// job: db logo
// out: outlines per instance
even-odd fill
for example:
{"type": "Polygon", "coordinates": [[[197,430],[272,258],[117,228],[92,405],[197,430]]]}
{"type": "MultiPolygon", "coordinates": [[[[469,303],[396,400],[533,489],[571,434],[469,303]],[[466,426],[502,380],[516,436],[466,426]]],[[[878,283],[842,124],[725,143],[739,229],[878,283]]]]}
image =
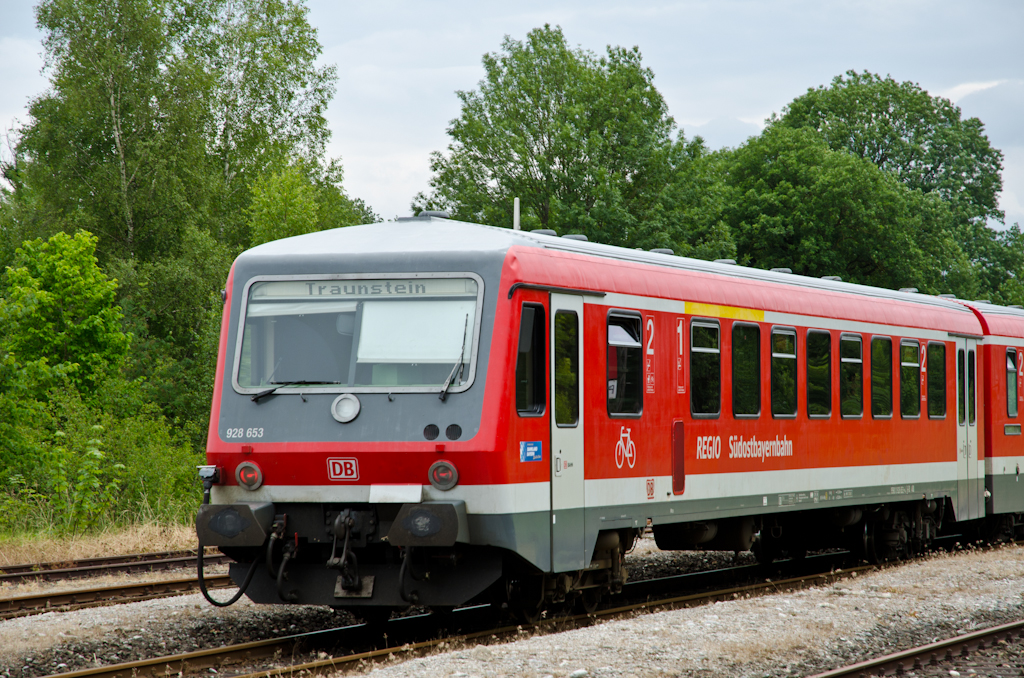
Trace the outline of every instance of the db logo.
{"type": "Polygon", "coordinates": [[[358,461],[354,458],[329,458],[327,461],[329,479],[335,481],[354,481],[359,479],[358,461]]]}
{"type": "Polygon", "coordinates": [[[654,499],[655,489],[655,478],[647,478],[646,483],[647,499],[650,500],[654,499]]]}

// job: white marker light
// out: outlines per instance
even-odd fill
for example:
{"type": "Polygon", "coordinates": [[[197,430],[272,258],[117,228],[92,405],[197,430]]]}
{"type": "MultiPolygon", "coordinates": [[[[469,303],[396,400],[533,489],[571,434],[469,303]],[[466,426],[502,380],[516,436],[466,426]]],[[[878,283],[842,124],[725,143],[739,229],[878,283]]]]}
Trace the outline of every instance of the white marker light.
{"type": "Polygon", "coordinates": [[[341,423],[346,423],[350,422],[356,418],[360,412],[361,406],[360,402],[356,396],[352,394],[342,394],[335,399],[331,407],[331,413],[335,420],[341,423]]]}

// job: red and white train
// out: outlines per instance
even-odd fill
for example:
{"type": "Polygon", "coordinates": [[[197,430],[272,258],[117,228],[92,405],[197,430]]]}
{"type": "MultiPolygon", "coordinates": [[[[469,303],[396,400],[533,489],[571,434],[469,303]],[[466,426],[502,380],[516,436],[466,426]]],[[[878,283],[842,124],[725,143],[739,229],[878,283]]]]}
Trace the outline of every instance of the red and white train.
{"type": "Polygon", "coordinates": [[[624,581],[623,553],[648,523],[662,549],[756,549],[762,561],[825,546],[847,546],[872,561],[903,557],[951,530],[992,537],[1015,535],[1023,509],[1021,412],[1024,395],[1024,311],[627,249],[541,232],[520,232],[425,216],[300,236],[255,247],[237,258],[228,281],[204,478],[210,493],[196,520],[200,540],[235,558],[231,573],[254,601],[326,604],[371,617],[414,602],[441,608],[497,597],[530,616],[549,602],[576,598],[589,607],[624,581]]]}

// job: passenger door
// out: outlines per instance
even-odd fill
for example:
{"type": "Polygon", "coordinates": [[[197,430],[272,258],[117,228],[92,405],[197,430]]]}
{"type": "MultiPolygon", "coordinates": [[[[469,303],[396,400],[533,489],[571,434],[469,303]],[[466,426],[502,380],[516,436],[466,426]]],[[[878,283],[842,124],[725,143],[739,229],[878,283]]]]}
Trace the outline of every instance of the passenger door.
{"type": "Polygon", "coordinates": [[[552,572],[560,572],[585,568],[584,517],[584,471],[583,360],[583,300],[580,296],[551,293],[551,358],[550,363],[552,391],[551,398],[551,538],[552,572]]]}
{"type": "Polygon", "coordinates": [[[957,407],[957,442],[958,450],[957,473],[958,484],[957,493],[957,519],[962,521],[982,517],[984,503],[981,494],[983,478],[979,477],[978,466],[978,422],[979,418],[977,388],[977,340],[972,338],[958,338],[956,343],[957,407]]]}

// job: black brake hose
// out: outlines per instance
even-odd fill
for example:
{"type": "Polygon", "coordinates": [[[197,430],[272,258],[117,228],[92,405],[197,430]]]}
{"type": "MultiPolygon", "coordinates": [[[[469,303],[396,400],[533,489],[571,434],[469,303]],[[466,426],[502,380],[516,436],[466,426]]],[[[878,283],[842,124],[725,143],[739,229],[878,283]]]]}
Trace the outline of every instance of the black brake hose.
{"type": "Polygon", "coordinates": [[[276,577],[277,591],[280,599],[284,602],[294,602],[298,599],[298,595],[294,591],[287,594],[283,592],[285,571],[288,563],[292,556],[290,552],[286,551],[283,555],[282,563],[276,577]]]}
{"type": "Polygon", "coordinates": [[[237,602],[247,589],[252,580],[259,563],[259,559],[254,559],[241,586],[234,596],[224,602],[218,601],[213,598],[208,591],[204,576],[204,547],[200,540],[198,545],[197,568],[198,581],[200,590],[202,594],[208,602],[217,607],[227,607],[237,602]]]}
{"type": "MultiPolygon", "coordinates": [[[[209,593],[206,585],[204,573],[204,554],[205,548],[197,532],[198,551],[197,558],[197,577],[200,590],[205,599],[214,606],[221,607],[227,607],[237,602],[247,589],[251,582],[259,562],[258,558],[254,559],[241,586],[236,594],[226,602],[221,602],[214,599],[209,593]]],[[[204,479],[203,485],[204,489],[203,498],[203,504],[207,506],[210,502],[210,497],[213,479],[204,479]]]]}

